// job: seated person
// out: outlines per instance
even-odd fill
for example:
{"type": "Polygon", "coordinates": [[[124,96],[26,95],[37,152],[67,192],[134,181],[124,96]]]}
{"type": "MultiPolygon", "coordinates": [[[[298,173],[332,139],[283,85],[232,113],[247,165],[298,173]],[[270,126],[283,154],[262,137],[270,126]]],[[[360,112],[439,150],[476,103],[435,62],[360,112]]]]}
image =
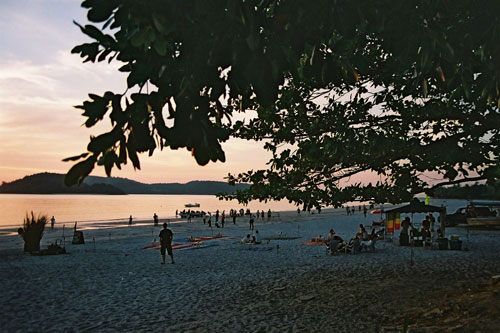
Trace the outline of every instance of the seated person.
{"type": "Polygon", "coordinates": [[[327,244],[332,240],[333,240],[334,237],[336,233],[335,232],[333,228],[331,230],[330,228],[327,238],[323,241],[327,244]]]}
{"type": "Polygon", "coordinates": [[[368,239],[369,240],[365,240],[361,241],[361,248],[366,250],[369,249],[373,249],[374,251],[374,247],[376,242],[376,235],[370,235],[368,239]]]}
{"type": "Polygon", "coordinates": [[[359,238],[355,237],[348,242],[350,243],[345,244],[343,248],[344,251],[347,252],[346,250],[350,250],[354,253],[359,253],[361,250],[361,241],[359,238]]]}
{"type": "Polygon", "coordinates": [[[255,244],[261,244],[262,242],[261,236],[258,230],[256,230],[255,233],[254,237],[253,235],[253,240],[255,244]]]}
{"type": "Polygon", "coordinates": [[[345,243],[343,239],[339,236],[335,234],[327,241],[325,241],[325,244],[328,250],[332,251],[332,254],[337,252],[339,251],[343,251],[345,246],[345,243]],[[332,248],[332,246],[336,246],[336,248],[332,248]]]}
{"type": "Polygon", "coordinates": [[[218,233],[217,233],[215,237],[218,238],[219,238],[223,237],[221,232],[220,232],[218,233]]]}
{"type": "Polygon", "coordinates": [[[196,240],[191,234],[188,238],[188,241],[193,242],[197,241],[196,240]]]}
{"type": "Polygon", "coordinates": [[[360,224],[360,230],[356,235],[355,237],[357,237],[361,239],[362,240],[368,240],[368,234],[365,228],[364,228],[363,224],[360,224]]]}
{"type": "Polygon", "coordinates": [[[247,233],[246,237],[243,237],[240,242],[240,243],[244,244],[248,244],[251,243],[252,240],[250,236],[252,235],[248,234],[247,233]]]}

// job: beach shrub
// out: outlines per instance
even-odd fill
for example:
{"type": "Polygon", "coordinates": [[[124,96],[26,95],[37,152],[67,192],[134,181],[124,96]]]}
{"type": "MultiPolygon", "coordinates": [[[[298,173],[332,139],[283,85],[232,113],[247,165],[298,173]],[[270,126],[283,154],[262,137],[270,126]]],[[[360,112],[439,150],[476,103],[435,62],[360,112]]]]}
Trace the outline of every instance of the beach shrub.
{"type": "Polygon", "coordinates": [[[18,229],[18,233],[23,237],[24,243],[24,251],[31,253],[40,251],[40,242],[43,236],[44,231],[45,227],[48,222],[48,217],[44,215],[38,215],[36,218],[33,212],[31,212],[31,216],[27,213],[24,219],[23,223],[23,227],[18,229]]]}

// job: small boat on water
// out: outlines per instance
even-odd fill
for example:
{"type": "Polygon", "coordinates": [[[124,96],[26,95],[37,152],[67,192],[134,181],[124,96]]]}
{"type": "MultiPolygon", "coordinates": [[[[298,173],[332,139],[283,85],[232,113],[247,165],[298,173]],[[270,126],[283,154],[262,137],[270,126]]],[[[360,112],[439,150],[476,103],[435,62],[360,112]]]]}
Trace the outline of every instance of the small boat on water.
{"type": "Polygon", "coordinates": [[[195,203],[191,204],[193,203],[189,203],[184,205],[186,206],[185,207],[189,208],[196,207],[200,207],[200,204],[199,203],[195,203]]]}

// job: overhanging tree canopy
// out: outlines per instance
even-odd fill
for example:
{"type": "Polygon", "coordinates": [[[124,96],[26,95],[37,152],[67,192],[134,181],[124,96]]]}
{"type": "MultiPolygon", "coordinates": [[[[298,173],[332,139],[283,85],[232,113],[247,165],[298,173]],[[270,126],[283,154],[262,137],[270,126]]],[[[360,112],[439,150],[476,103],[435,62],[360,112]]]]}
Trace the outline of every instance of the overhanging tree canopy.
{"type": "Polygon", "coordinates": [[[427,205],[423,202],[415,198],[409,202],[409,204],[399,207],[398,207],[388,210],[385,211],[386,214],[393,213],[425,213],[438,212],[440,213],[444,211],[443,207],[428,205],[427,205]]]}
{"type": "Polygon", "coordinates": [[[267,170],[252,171],[229,177],[229,182],[251,182],[251,188],[227,197],[244,201],[286,198],[304,206],[336,205],[356,199],[395,203],[409,200],[415,193],[433,190],[429,180],[420,176],[425,172],[438,172],[444,177],[442,184],[481,179],[493,180],[499,177],[500,79],[500,35],[499,2],[449,1],[315,1],[309,2],[285,0],[255,1],[186,1],[150,0],[147,4],[131,0],[87,0],[82,3],[91,22],[104,22],[101,29],[89,24],[80,28],[95,41],[77,46],[72,50],[88,61],[120,61],[124,63],[120,70],[129,73],[127,82],[132,94],[106,92],[103,96],[92,95],[80,107],[90,128],[108,114],[114,127],[110,132],[91,139],[86,153],[67,160],[83,160],[73,166],[66,176],[66,184],[81,182],[97,164],[103,165],[109,175],[113,166],[119,167],[130,159],[136,169],[140,167],[137,153],[152,152],[158,148],[188,148],[200,165],[226,159],[220,144],[231,136],[254,140],[265,140],[265,147],[274,153],[267,170]],[[384,177],[378,184],[355,184],[341,188],[338,182],[365,171],[374,171],[384,177]],[[249,121],[231,123],[234,113],[257,109],[258,117],[249,121]]]}

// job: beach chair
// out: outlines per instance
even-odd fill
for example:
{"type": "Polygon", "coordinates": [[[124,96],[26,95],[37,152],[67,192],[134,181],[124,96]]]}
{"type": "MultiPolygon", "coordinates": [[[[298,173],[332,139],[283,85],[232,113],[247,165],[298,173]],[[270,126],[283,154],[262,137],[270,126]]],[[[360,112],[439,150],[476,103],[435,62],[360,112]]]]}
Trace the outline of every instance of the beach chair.
{"type": "Polygon", "coordinates": [[[370,252],[375,252],[377,239],[378,239],[377,237],[373,237],[372,239],[364,244],[364,248],[366,252],[372,251],[370,252]]]}
{"type": "Polygon", "coordinates": [[[357,239],[353,239],[349,244],[345,246],[345,253],[348,253],[349,251],[353,254],[356,254],[361,252],[362,248],[360,239],[356,238],[357,239]]]}
{"type": "Polygon", "coordinates": [[[326,253],[330,252],[332,256],[338,253],[338,249],[339,241],[335,239],[334,239],[327,243],[326,244],[326,253]]]}

